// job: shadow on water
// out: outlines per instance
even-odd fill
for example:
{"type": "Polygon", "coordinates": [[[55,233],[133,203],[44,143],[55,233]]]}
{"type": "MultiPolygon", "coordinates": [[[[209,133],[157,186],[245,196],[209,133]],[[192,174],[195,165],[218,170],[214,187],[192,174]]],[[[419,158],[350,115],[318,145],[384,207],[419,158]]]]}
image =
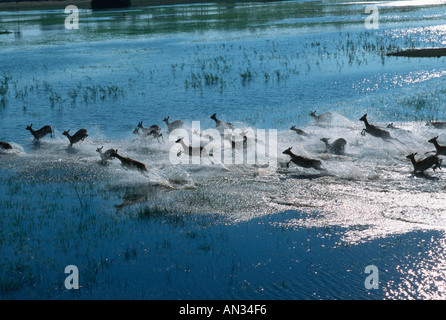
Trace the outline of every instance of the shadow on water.
{"type": "Polygon", "coordinates": [[[144,192],[142,191],[144,190],[138,190],[138,192],[135,192],[137,188],[128,188],[130,189],[128,194],[124,195],[122,199],[122,203],[113,206],[118,210],[118,211],[125,207],[146,202],[148,199],[148,193],[144,192]]]}
{"type": "Polygon", "coordinates": [[[113,205],[118,212],[123,208],[140,204],[148,203],[150,200],[155,198],[157,193],[160,190],[155,186],[144,186],[138,185],[140,186],[116,186],[111,189],[112,192],[118,195],[118,198],[122,199],[121,203],[113,205]]]}
{"type": "MultiPolygon", "coordinates": [[[[423,22],[417,14],[396,30],[383,29],[376,34],[362,32],[363,16],[344,10],[327,10],[327,19],[319,20],[320,6],[306,3],[295,24],[286,20],[296,18],[296,2],[263,6],[230,5],[203,7],[151,8],[126,14],[129,20],[113,20],[117,13],[96,12],[79,32],[60,32],[60,18],[42,14],[23,24],[25,42],[8,40],[0,66],[15,76],[5,109],[1,108],[2,138],[36,149],[34,153],[11,160],[0,157],[1,231],[0,296],[65,298],[70,294],[61,289],[60,269],[73,262],[81,268],[84,290],[78,291],[81,298],[261,299],[346,298],[425,297],[412,289],[427,290],[430,298],[446,285],[439,281],[438,266],[445,262],[444,232],[428,230],[443,216],[442,195],[430,192],[442,188],[435,174],[412,174],[395,159],[403,155],[397,147],[359,136],[358,105],[382,119],[419,131],[405,137],[414,149],[425,150],[427,139],[438,133],[434,129],[400,121],[441,118],[444,89],[441,60],[428,67],[415,61],[381,65],[379,49],[404,44],[399,31],[423,22]],[[190,122],[214,111],[214,103],[225,118],[258,128],[287,129],[278,136],[280,145],[291,143],[312,154],[323,147],[320,134],[346,137],[351,154],[341,159],[330,155],[320,157],[341,179],[325,179],[334,173],[284,167],[279,160],[278,176],[263,167],[172,166],[165,157],[165,146],[127,143],[129,123],[149,111],[155,121],[170,113],[190,122]],[[93,143],[71,147],[65,138],[31,143],[31,138],[7,119],[28,120],[32,113],[44,116],[59,127],[82,123],[102,131],[96,138],[150,164],[147,176],[124,169],[118,159],[102,167],[93,143]],[[315,103],[344,115],[339,126],[304,126],[309,120],[305,110],[315,103]],[[364,290],[364,266],[371,264],[378,266],[382,276],[379,291],[364,290]],[[310,139],[289,139],[288,127],[292,123],[314,132],[310,139]],[[415,231],[406,225],[426,220],[434,222],[415,231]],[[306,211],[279,211],[291,207],[303,207],[306,211]],[[388,211],[392,224],[377,214],[388,211]],[[342,27],[344,16],[362,24],[348,23],[342,27]],[[178,108],[177,101],[187,101],[189,108],[178,108]],[[39,33],[33,31],[39,23],[46,24],[39,33]],[[34,62],[13,67],[17,60],[34,62]],[[252,26],[259,28],[258,34],[246,31],[252,26]],[[292,99],[303,102],[290,108],[292,99]],[[147,100],[158,108],[146,108],[147,100]],[[99,58],[95,52],[111,53],[99,58]],[[423,286],[431,276],[431,286],[423,286]],[[57,104],[49,109],[48,100],[57,104]]],[[[433,41],[442,37],[422,31],[407,38],[417,43],[433,36],[433,41]]]]}
{"type": "Polygon", "coordinates": [[[301,174],[294,174],[288,175],[285,177],[281,177],[280,179],[281,181],[285,181],[290,179],[305,180],[311,180],[321,178],[327,176],[332,176],[332,175],[328,173],[324,173],[310,174],[303,173],[301,174]]]}
{"type": "Polygon", "coordinates": [[[72,146],[68,145],[64,150],[69,154],[70,154],[74,155],[79,153],[79,150],[75,148],[72,146]]]}
{"type": "Polygon", "coordinates": [[[431,176],[429,174],[422,172],[424,173],[420,173],[419,172],[415,173],[412,173],[410,177],[413,178],[419,178],[431,181],[438,181],[441,180],[437,177],[431,176]]]}
{"type": "Polygon", "coordinates": [[[32,147],[31,145],[32,150],[37,150],[41,149],[43,144],[42,143],[41,141],[37,140],[33,140],[32,143],[32,147]]]}

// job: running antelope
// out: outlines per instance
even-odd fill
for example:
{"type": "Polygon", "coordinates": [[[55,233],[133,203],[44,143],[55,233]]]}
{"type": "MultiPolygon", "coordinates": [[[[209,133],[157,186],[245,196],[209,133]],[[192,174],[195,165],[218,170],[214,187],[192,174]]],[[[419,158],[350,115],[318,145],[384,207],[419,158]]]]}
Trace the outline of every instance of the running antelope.
{"type": "Polygon", "coordinates": [[[328,151],[331,153],[338,155],[340,155],[344,154],[345,146],[347,143],[346,139],[340,138],[336,140],[331,144],[327,141],[331,138],[321,138],[323,139],[319,139],[324,142],[327,150],[328,151]]]}
{"type": "Polygon", "coordinates": [[[169,123],[169,116],[163,119],[163,120],[166,124],[168,128],[168,132],[170,132],[176,129],[183,127],[184,125],[183,121],[179,120],[175,120],[175,121],[169,123]]]}
{"type": "Polygon", "coordinates": [[[152,125],[149,127],[144,127],[142,121],[140,121],[137,126],[137,128],[142,130],[144,134],[150,135],[149,134],[154,131],[159,132],[161,131],[161,128],[157,125],[156,124],[152,125]]]}
{"type": "MultiPolygon", "coordinates": [[[[436,149],[436,151],[430,151],[432,152],[436,152],[435,156],[442,155],[446,155],[446,146],[443,146],[441,145],[437,142],[438,136],[435,137],[427,141],[430,143],[433,143],[436,149]]],[[[428,151],[427,153],[429,153],[428,151]]]]}
{"type": "Polygon", "coordinates": [[[393,129],[401,129],[399,127],[395,127],[393,123],[388,123],[390,124],[387,124],[386,128],[393,129]]]}
{"type": "Polygon", "coordinates": [[[118,154],[118,149],[112,149],[110,157],[114,157],[118,158],[121,162],[122,166],[126,167],[130,169],[134,169],[142,171],[148,171],[146,165],[140,162],[127,157],[124,157],[118,154]]]}
{"type": "Polygon", "coordinates": [[[64,135],[68,138],[70,142],[70,146],[82,140],[83,141],[88,136],[87,131],[86,129],[79,129],[74,135],[70,135],[69,132],[71,130],[65,131],[61,134],[64,135]]]}
{"type": "Polygon", "coordinates": [[[51,126],[47,125],[38,130],[33,130],[32,125],[31,123],[30,125],[26,127],[26,130],[29,130],[34,137],[34,140],[37,141],[45,136],[50,133],[52,138],[54,138],[54,132],[51,126]]]}
{"type": "Polygon", "coordinates": [[[291,147],[282,152],[288,155],[292,158],[291,159],[287,164],[288,168],[291,161],[292,162],[299,166],[306,168],[313,168],[317,170],[319,170],[326,171],[324,170],[326,169],[322,168],[322,164],[321,161],[315,159],[311,159],[299,156],[295,154],[291,151],[291,147]]]}
{"type": "Polygon", "coordinates": [[[316,111],[314,111],[310,113],[310,117],[311,115],[318,123],[323,122],[329,122],[331,121],[333,117],[332,113],[328,112],[323,113],[319,115],[316,115],[316,111]]]}
{"type": "MultiPolygon", "coordinates": [[[[147,128],[143,128],[143,133],[141,134],[139,130],[140,128],[141,127],[136,127],[133,132],[133,134],[142,135],[146,137],[152,137],[157,138],[158,142],[160,142],[159,138],[163,138],[162,139],[164,143],[164,139],[163,136],[160,132],[161,129],[158,126],[154,125],[155,126],[159,128],[155,128],[150,131],[144,130],[145,129],[149,129],[147,128]]],[[[154,127],[152,126],[148,128],[154,127]]]]}
{"type": "Polygon", "coordinates": [[[184,137],[182,137],[175,141],[175,142],[180,144],[183,148],[183,150],[178,152],[177,155],[178,156],[182,155],[181,154],[181,153],[185,153],[189,155],[190,156],[196,155],[200,155],[201,156],[204,149],[206,149],[202,146],[197,147],[187,146],[184,141],[184,137]]]}
{"type": "Polygon", "coordinates": [[[4,150],[12,149],[12,147],[9,143],[3,142],[0,141],[0,149],[6,149],[4,150]]]}
{"type": "Polygon", "coordinates": [[[218,119],[217,120],[216,113],[214,113],[210,118],[214,120],[216,124],[216,127],[222,129],[234,129],[234,125],[228,122],[222,121],[218,119]]]}
{"type": "Polygon", "coordinates": [[[423,172],[428,169],[432,167],[433,171],[434,170],[438,168],[441,169],[441,164],[442,160],[439,159],[436,155],[432,155],[422,160],[416,161],[414,156],[418,153],[413,153],[405,157],[409,159],[410,159],[413,165],[414,169],[413,173],[416,173],[417,171],[422,173],[423,172]]]}
{"type": "Polygon", "coordinates": [[[96,152],[98,152],[100,156],[102,161],[104,162],[111,159],[112,158],[112,154],[117,150],[113,149],[108,149],[107,151],[103,152],[102,153],[103,146],[100,146],[102,147],[96,149],[96,152]]]}
{"type": "Polygon", "coordinates": [[[242,141],[242,146],[244,150],[247,149],[248,145],[248,131],[243,131],[242,133],[241,131],[239,135],[242,137],[243,140],[241,141],[235,141],[231,138],[230,142],[231,142],[232,149],[235,149],[242,141]]]}
{"type": "Polygon", "coordinates": [[[361,135],[365,136],[366,132],[375,137],[381,138],[385,141],[391,140],[395,140],[403,144],[402,142],[397,139],[392,137],[389,132],[378,127],[370,124],[369,123],[367,119],[367,114],[364,114],[359,120],[364,122],[364,123],[366,127],[361,131],[361,135]]]}
{"type": "Polygon", "coordinates": [[[446,128],[446,122],[442,121],[428,121],[426,124],[426,126],[431,126],[438,129],[446,128]]]}
{"type": "Polygon", "coordinates": [[[308,134],[306,133],[302,130],[295,127],[295,125],[293,125],[290,129],[290,130],[295,131],[298,135],[302,135],[303,136],[308,137],[308,134]]]}

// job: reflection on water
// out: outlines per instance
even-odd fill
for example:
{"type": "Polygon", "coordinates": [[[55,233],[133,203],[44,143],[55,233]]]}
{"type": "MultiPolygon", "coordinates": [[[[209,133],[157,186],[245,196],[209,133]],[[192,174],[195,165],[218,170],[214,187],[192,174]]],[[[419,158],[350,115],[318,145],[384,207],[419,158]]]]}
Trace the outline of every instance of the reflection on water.
{"type": "MultiPolygon", "coordinates": [[[[88,34],[93,31],[111,35],[115,37],[118,35],[137,36],[142,32],[153,35],[162,34],[195,32],[199,29],[207,32],[211,30],[232,31],[239,31],[246,29],[258,28],[262,33],[272,31],[285,33],[299,30],[303,32],[322,30],[328,31],[334,28],[338,31],[345,28],[363,29],[364,15],[363,9],[367,3],[361,2],[339,2],[333,1],[332,3],[292,2],[276,2],[265,4],[254,4],[250,3],[236,4],[206,4],[140,7],[135,9],[121,10],[94,11],[86,9],[79,9],[81,27],[74,38],[68,33],[52,34],[51,41],[65,41],[68,37],[73,41],[83,41],[88,39],[88,34]]],[[[418,20],[424,23],[432,18],[435,25],[444,17],[438,13],[438,7],[445,3],[440,1],[382,1],[375,3],[380,9],[380,24],[385,27],[387,23],[400,23],[410,20],[415,24],[418,20]],[[405,13],[407,7],[421,7],[425,10],[418,12],[405,13]],[[395,8],[403,8],[398,13],[394,12],[395,8]]],[[[37,38],[45,35],[32,33],[37,29],[43,28],[63,28],[65,16],[63,10],[32,10],[16,12],[0,12],[0,17],[3,29],[17,30],[20,26],[27,36],[37,38]]],[[[6,37],[2,40],[9,41],[12,37],[6,37]]]]}
{"type": "Polygon", "coordinates": [[[387,1],[383,3],[379,3],[379,6],[387,7],[385,6],[394,7],[408,7],[415,6],[413,7],[432,6],[437,6],[446,4],[446,1],[442,0],[409,0],[407,1],[387,1]]]}
{"type": "Polygon", "coordinates": [[[432,237],[409,239],[409,241],[417,244],[417,249],[412,252],[404,250],[402,253],[404,257],[403,263],[399,264],[395,268],[396,273],[388,283],[385,294],[387,299],[434,300],[444,300],[446,297],[446,267],[445,244],[445,240],[443,236],[439,237],[432,236],[432,237]]]}
{"type": "Polygon", "coordinates": [[[12,143],[14,150],[0,153],[0,177],[1,251],[6,260],[0,264],[1,293],[14,297],[66,298],[68,293],[55,290],[61,266],[77,262],[86,275],[82,297],[139,298],[345,299],[444,298],[444,231],[446,227],[443,171],[414,175],[407,155],[416,151],[420,157],[433,148],[427,141],[436,135],[446,145],[442,129],[424,125],[427,121],[445,119],[444,59],[412,59],[389,57],[385,54],[404,48],[440,46],[444,42],[445,10],[438,2],[421,3],[412,1],[380,2],[381,30],[365,30],[362,2],[310,2],[244,3],[146,7],[115,11],[80,10],[80,30],[70,31],[63,29],[64,14],[60,11],[0,12],[1,29],[21,32],[1,34],[0,85],[0,140],[12,143]],[[215,127],[209,116],[216,112],[239,128],[278,129],[278,169],[251,165],[173,165],[168,159],[170,144],[163,118],[182,119],[189,128],[192,121],[201,121],[201,130],[215,127]],[[118,160],[101,163],[97,147],[112,148],[147,165],[149,172],[145,175],[123,168],[118,160]],[[389,143],[360,133],[364,126],[358,119],[366,112],[371,122],[384,128],[390,122],[400,129],[388,128],[405,145],[389,143]],[[292,146],[294,152],[321,160],[328,174],[286,164],[290,158],[281,152],[292,146]],[[166,142],[137,140],[131,132],[139,122],[161,125],[166,142]],[[38,126],[50,124],[55,128],[56,139],[44,139],[35,145],[25,128],[30,122],[38,126]],[[371,292],[364,289],[364,267],[373,263],[380,271],[380,290],[371,292]],[[89,137],[71,149],[61,133],[69,128],[88,128],[89,137]],[[328,154],[320,138],[347,139],[345,156],[328,154]],[[330,110],[334,117],[331,123],[318,124],[308,115],[315,110],[319,114],[330,110]],[[299,136],[288,128],[294,125],[310,134],[306,137],[299,136]],[[150,269],[152,277],[140,277],[150,269]]]}

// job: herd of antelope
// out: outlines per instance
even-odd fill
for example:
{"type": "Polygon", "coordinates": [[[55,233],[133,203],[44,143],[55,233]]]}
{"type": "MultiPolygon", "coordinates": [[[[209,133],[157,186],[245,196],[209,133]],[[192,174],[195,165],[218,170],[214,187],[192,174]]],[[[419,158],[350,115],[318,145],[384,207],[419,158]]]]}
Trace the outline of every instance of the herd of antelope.
{"type": "MultiPolygon", "coordinates": [[[[422,173],[431,168],[435,171],[436,168],[441,169],[442,160],[438,158],[441,155],[446,156],[446,146],[442,146],[437,142],[438,136],[428,140],[429,143],[433,143],[436,150],[427,153],[435,152],[435,155],[431,155],[423,159],[417,161],[415,158],[416,152],[405,157],[410,159],[414,169],[412,173],[422,173]]],[[[379,138],[385,141],[390,141],[395,140],[402,144],[402,142],[395,138],[387,131],[369,123],[367,119],[367,114],[365,114],[358,120],[364,122],[365,128],[361,131],[361,135],[365,135],[367,133],[374,137],[379,138]]],[[[306,168],[313,168],[317,170],[325,170],[320,160],[312,159],[307,158],[293,154],[290,147],[282,153],[289,155],[291,158],[287,165],[291,162],[306,168]]],[[[325,144],[328,152],[339,155],[344,153],[345,146],[348,142],[342,138],[337,139],[331,144],[328,142],[329,138],[323,138],[321,139],[325,144]]],[[[315,111],[309,114],[319,123],[332,121],[332,113],[327,112],[317,116],[315,111]]],[[[446,123],[442,122],[429,122],[426,124],[437,128],[446,128],[446,123]]],[[[290,129],[300,135],[309,136],[304,132],[293,125],[290,129]]],[[[387,126],[387,128],[398,129],[392,123],[387,126]]]]}
{"type": "MultiPolygon", "coordinates": [[[[412,173],[422,173],[431,168],[435,171],[438,167],[440,170],[442,161],[438,156],[446,156],[446,146],[442,146],[437,142],[438,136],[427,141],[433,144],[436,150],[427,153],[436,153],[420,160],[415,159],[416,152],[409,155],[406,158],[411,160],[414,169],[412,173]]],[[[148,171],[146,165],[133,159],[119,155],[117,149],[110,149],[103,152],[101,147],[96,150],[99,154],[102,162],[117,158],[124,167],[144,171],[148,171]]],[[[298,166],[306,168],[313,168],[317,170],[326,171],[320,160],[308,158],[294,154],[291,147],[282,152],[291,158],[286,167],[292,162],[298,166]]],[[[397,141],[403,143],[395,138],[387,131],[369,123],[366,114],[358,120],[364,122],[365,128],[362,130],[361,135],[369,134],[374,137],[379,138],[385,141],[397,141]]],[[[133,133],[145,137],[150,137],[158,139],[164,139],[159,126],[155,124],[145,128],[141,120],[138,124],[133,133]]],[[[338,155],[343,155],[347,141],[342,138],[336,139],[333,143],[329,143],[329,138],[322,138],[321,140],[325,145],[327,152],[338,155]]],[[[32,124],[26,127],[33,136],[35,141],[38,141],[49,134],[54,138],[54,131],[52,127],[47,125],[37,130],[33,130],[32,124]]],[[[89,136],[86,129],[81,129],[71,136],[68,129],[61,134],[68,138],[71,147],[89,136]]],[[[317,123],[326,123],[332,121],[333,115],[329,112],[317,115],[315,111],[310,113],[317,123]]],[[[218,119],[215,113],[210,118],[214,120],[217,129],[234,129],[233,124],[218,119]]],[[[184,123],[179,119],[169,123],[169,116],[162,121],[165,122],[169,133],[176,129],[183,127],[184,123]]],[[[177,154],[185,153],[191,156],[195,154],[191,146],[186,145],[182,137],[175,141],[180,144],[184,149],[177,154]]],[[[310,137],[302,129],[297,129],[294,125],[289,129],[301,136],[310,137]]],[[[429,122],[425,125],[430,125],[436,128],[441,128],[446,127],[446,123],[440,122],[429,122]]],[[[8,150],[14,148],[8,143],[0,141],[0,149],[8,150]]],[[[242,133],[244,145],[246,148],[247,136],[242,133]]],[[[397,129],[391,122],[387,128],[397,129]]],[[[232,148],[235,148],[235,143],[231,138],[232,148]]],[[[203,147],[200,147],[199,155],[203,151],[203,147]]]]}

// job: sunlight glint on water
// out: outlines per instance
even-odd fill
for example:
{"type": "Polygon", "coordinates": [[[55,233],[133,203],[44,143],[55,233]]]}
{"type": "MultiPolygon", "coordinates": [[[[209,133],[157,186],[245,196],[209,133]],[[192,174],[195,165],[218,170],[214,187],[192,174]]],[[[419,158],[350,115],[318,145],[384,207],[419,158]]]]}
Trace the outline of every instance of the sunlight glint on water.
{"type": "Polygon", "coordinates": [[[74,259],[88,272],[82,297],[179,298],[416,298],[445,298],[444,268],[445,184],[442,170],[414,176],[407,155],[417,151],[417,160],[434,148],[427,140],[438,135],[440,144],[446,144],[445,130],[424,125],[431,120],[445,120],[445,58],[419,59],[388,57],[386,53],[414,47],[439,47],[445,44],[445,9],[436,2],[404,1],[380,2],[380,30],[367,30],[364,26],[363,2],[293,2],[197,5],[149,7],[103,12],[81,10],[80,30],[73,32],[63,29],[63,11],[0,12],[0,30],[16,30],[20,25],[20,34],[0,34],[0,81],[8,81],[0,111],[0,140],[12,143],[14,150],[0,152],[2,249],[7,259],[0,267],[3,294],[7,297],[31,297],[72,298],[68,292],[52,292],[59,280],[55,268],[74,259]],[[201,130],[214,127],[213,113],[243,129],[278,129],[278,170],[256,165],[172,165],[167,154],[172,147],[163,118],[180,119],[190,128],[193,121],[200,121],[201,130]],[[145,174],[124,169],[118,160],[102,163],[96,148],[117,148],[122,154],[147,164],[149,172],[145,174]],[[401,143],[360,135],[364,125],[358,120],[366,112],[371,123],[384,127],[391,122],[400,129],[388,129],[401,143]],[[383,279],[378,294],[363,291],[363,268],[366,261],[379,264],[383,279]],[[329,174],[286,164],[290,158],[281,152],[291,146],[294,153],[320,159],[329,174]],[[141,139],[131,133],[139,122],[161,125],[165,142],[141,139]],[[37,145],[25,127],[31,123],[37,128],[50,123],[54,128],[56,139],[45,138],[37,145]],[[347,139],[346,155],[328,155],[320,138],[347,139]],[[62,131],[88,128],[89,138],[70,149],[62,131]],[[318,125],[308,114],[316,109],[317,113],[333,112],[332,122],[318,125]],[[310,134],[305,138],[288,129],[293,125],[310,134]],[[154,270],[154,277],[139,279],[144,270],[154,270]],[[204,282],[198,290],[194,285],[199,278],[204,282]],[[34,274],[46,279],[43,285],[34,274]],[[262,238],[262,250],[255,244],[262,238]],[[337,262],[328,268],[326,260],[337,262]]]}

